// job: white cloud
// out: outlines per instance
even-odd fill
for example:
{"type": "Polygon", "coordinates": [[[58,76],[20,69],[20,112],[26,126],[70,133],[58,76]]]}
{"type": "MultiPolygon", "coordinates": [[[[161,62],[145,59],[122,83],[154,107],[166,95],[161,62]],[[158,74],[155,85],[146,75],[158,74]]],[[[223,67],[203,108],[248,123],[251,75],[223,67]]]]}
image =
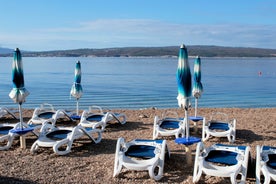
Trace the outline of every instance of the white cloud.
{"type": "Polygon", "coordinates": [[[0,43],[3,45],[12,45],[16,43],[22,46],[26,50],[49,50],[62,49],[85,48],[99,48],[114,47],[137,46],[161,46],[178,45],[184,43],[187,45],[211,45],[234,46],[251,47],[276,48],[276,25],[252,25],[230,24],[218,24],[214,25],[202,24],[179,24],[152,20],[134,19],[100,19],[88,22],[83,22],[73,25],[70,27],[62,27],[43,29],[29,30],[28,32],[16,33],[0,33],[0,43]]]}

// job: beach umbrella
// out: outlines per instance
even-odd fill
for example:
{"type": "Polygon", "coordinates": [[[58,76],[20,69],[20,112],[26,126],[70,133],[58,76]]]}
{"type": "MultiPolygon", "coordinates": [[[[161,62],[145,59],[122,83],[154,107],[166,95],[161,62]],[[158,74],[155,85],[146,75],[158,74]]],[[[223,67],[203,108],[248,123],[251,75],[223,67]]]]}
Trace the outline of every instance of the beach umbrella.
{"type": "Polygon", "coordinates": [[[201,60],[199,56],[197,56],[194,63],[194,80],[192,93],[195,98],[195,117],[197,117],[197,111],[198,103],[198,99],[200,98],[203,91],[203,86],[201,82],[201,60]]]}
{"type": "Polygon", "coordinates": [[[83,90],[81,84],[81,64],[79,60],[76,64],[75,71],[75,75],[74,82],[71,89],[70,93],[72,96],[76,98],[77,102],[76,109],[77,107],[76,112],[78,116],[79,114],[79,101],[78,101],[81,97],[83,93],[83,90]]]}
{"type": "Polygon", "coordinates": [[[14,102],[19,104],[20,125],[20,129],[23,129],[22,107],[22,103],[25,102],[26,97],[30,94],[29,93],[24,86],[24,81],[23,66],[21,54],[19,49],[17,47],[14,52],[13,58],[12,69],[12,76],[13,88],[9,94],[9,96],[14,102]]]}
{"type": "Polygon", "coordinates": [[[190,99],[192,91],[192,85],[191,74],[189,65],[188,60],[188,53],[186,47],[183,45],[181,45],[179,53],[178,64],[177,72],[176,79],[177,77],[178,94],[177,98],[179,107],[184,108],[185,110],[185,116],[186,134],[186,138],[190,137],[189,136],[189,131],[188,110],[190,102],[189,98],[190,99]]]}

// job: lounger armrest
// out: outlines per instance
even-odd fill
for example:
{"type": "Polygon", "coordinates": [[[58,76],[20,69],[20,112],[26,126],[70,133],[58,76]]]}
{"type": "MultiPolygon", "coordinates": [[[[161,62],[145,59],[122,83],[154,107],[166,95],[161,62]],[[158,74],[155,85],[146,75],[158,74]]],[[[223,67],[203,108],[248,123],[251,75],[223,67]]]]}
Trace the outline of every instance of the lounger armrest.
{"type": "Polygon", "coordinates": [[[90,105],[89,110],[90,113],[96,111],[98,113],[103,113],[103,111],[101,107],[99,106],[91,106],[90,105]]]}
{"type": "Polygon", "coordinates": [[[47,109],[51,109],[49,110],[54,111],[54,108],[52,104],[47,103],[43,103],[40,105],[40,109],[44,110],[47,109]]]}
{"type": "Polygon", "coordinates": [[[166,111],[162,114],[161,118],[164,119],[170,117],[168,118],[172,118],[179,119],[179,117],[177,113],[178,112],[172,111],[166,111]]]}

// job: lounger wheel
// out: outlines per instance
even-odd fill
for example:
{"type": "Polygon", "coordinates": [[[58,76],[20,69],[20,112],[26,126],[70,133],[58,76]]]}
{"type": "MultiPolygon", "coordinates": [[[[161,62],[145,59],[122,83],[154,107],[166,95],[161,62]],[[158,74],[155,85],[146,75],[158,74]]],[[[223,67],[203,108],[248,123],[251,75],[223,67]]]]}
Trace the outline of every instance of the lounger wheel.
{"type": "Polygon", "coordinates": [[[101,131],[100,130],[96,130],[95,134],[96,134],[98,135],[94,136],[94,131],[91,136],[93,140],[96,144],[100,142],[102,138],[101,131]]]}
{"type": "Polygon", "coordinates": [[[119,153],[121,149],[121,148],[125,142],[124,138],[119,138],[117,141],[115,156],[114,167],[113,177],[114,177],[118,176],[122,168],[122,165],[119,160],[119,153]]]}
{"type": "Polygon", "coordinates": [[[193,176],[193,181],[194,183],[198,182],[202,174],[202,169],[201,164],[203,163],[200,163],[199,157],[203,150],[204,150],[204,146],[202,142],[199,142],[197,145],[195,159],[194,167],[193,176]]]}
{"type": "Polygon", "coordinates": [[[235,135],[233,134],[234,135],[230,135],[228,136],[228,140],[230,143],[234,143],[235,141],[235,135]]]}
{"type": "MultiPolygon", "coordinates": [[[[149,176],[153,179],[157,181],[161,179],[163,176],[163,171],[162,167],[157,163],[159,162],[157,162],[149,168],[149,176]]],[[[161,165],[163,165],[163,161],[164,162],[163,160],[161,165]]]]}
{"type": "Polygon", "coordinates": [[[31,151],[30,149],[31,153],[35,154],[34,153],[37,151],[38,147],[38,146],[36,142],[35,141],[31,147],[31,151]]]}
{"type": "Polygon", "coordinates": [[[67,139],[65,140],[59,141],[58,143],[53,146],[53,150],[56,154],[61,155],[65,155],[71,152],[72,142],[71,143],[69,139],[67,139]],[[58,149],[62,146],[65,145],[66,145],[66,149],[63,151],[58,149]]]}
{"type": "Polygon", "coordinates": [[[8,141],[6,142],[8,143],[4,146],[0,146],[0,150],[8,150],[12,145],[14,139],[14,135],[8,134],[9,135],[2,136],[0,140],[0,142],[8,141]]]}

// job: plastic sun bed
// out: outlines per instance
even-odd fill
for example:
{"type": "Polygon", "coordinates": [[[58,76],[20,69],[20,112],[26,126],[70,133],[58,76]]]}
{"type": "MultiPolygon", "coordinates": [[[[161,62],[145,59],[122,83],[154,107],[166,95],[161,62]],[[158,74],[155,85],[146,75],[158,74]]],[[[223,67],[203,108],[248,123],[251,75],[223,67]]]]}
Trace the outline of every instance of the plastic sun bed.
{"type": "Polygon", "coordinates": [[[230,145],[216,144],[206,148],[201,141],[197,146],[194,166],[193,181],[195,184],[199,181],[202,174],[205,174],[211,176],[226,177],[230,178],[232,184],[236,184],[239,179],[241,183],[246,183],[246,179],[247,173],[248,163],[250,155],[249,156],[250,146],[238,146],[230,145]]]}
{"type": "Polygon", "coordinates": [[[167,111],[162,115],[161,119],[157,116],[156,115],[154,119],[153,134],[153,139],[157,139],[159,135],[160,136],[175,136],[175,138],[184,137],[185,135],[185,122],[184,120],[179,118],[177,113],[172,111],[167,111]]]}
{"type": "Polygon", "coordinates": [[[114,171],[113,178],[119,175],[123,167],[129,170],[147,170],[151,178],[155,180],[160,180],[163,176],[163,172],[165,161],[166,154],[169,158],[170,153],[165,140],[149,140],[139,139],[133,140],[129,142],[125,142],[124,138],[119,138],[117,141],[115,156],[114,171]]]}
{"type": "Polygon", "coordinates": [[[41,107],[35,108],[32,117],[28,122],[27,124],[35,129],[35,131],[40,130],[41,127],[44,122],[49,120],[52,119],[51,121],[54,125],[58,119],[62,118],[66,118],[71,121],[73,121],[67,113],[63,110],[55,110],[52,104],[44,103],[39,106],[41,107]]]}
{"type": "Polygon", "coordinates": [[[101,131],[97,129],[94,129],[90,127],[83,127],[80,125],[78,125],[74,127],[57,127],[55,126],[51,123],[44,123],[41,129],[41,132],[38,138],[33,144],[31,148],[31,152],[33,153],[37,151],[39,147],[52,147],[54,152],[58,155],[64,155],[70,153],[73,144],[76,140],[82,138],[80,137],[86,136],[90,139],[95,143],[99,143],[101,141],[102,137],[101,131]]]}
{"type": "Polygon", "coordinates": [[[236,119],[233,119],[229,120],[227,114],[219,112],[215,112],[217,113],[212,113],[211,118],[211,120],[206,123],[203,120],[202,135],[202,140],[204,141],[208,140],[211,136],[216,137],[227,137],[229,142],[232,143],[235,141],[236,135],[236,119]]]}
{"type": "Polygon", "coordinates": [[[256,148],[256,183],[259,184],[261,183],[261,174],[264,175],[264,184],[269,184],[271,180],[271,179],[275,181],[276,181],[276,147],[264,146],[259,146],[259,144],[256,148]]]}
{"type": "Polygon", "coordinates": [[[121,124],[125,124],[126,122],[126,118],[125,114],[121,113],[115,113],[111,111],[104,112],[102,108],[98,106],[91,106],[88,111],[86,110],[83,111],[80,122],[80,125],[84,127],[91,126],[93,127],[91,128],[97,128],[102,130],[103,132],[105,129],[105,128],[108,124],[109,123],[114,120],[119,123],[121,124]]]}

